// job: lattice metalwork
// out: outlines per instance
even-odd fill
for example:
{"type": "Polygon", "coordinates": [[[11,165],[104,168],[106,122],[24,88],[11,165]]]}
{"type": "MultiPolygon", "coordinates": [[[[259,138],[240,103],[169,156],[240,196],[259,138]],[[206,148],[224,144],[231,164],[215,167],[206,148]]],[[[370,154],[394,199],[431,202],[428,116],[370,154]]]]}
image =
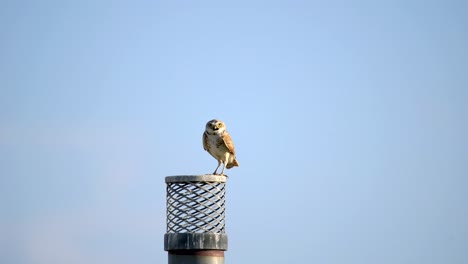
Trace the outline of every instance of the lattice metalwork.
{"type": "Polygon", "coordinates": [[[167,190],[167,233],[225,233],[225,197],[226,191],[225,184],[225,180],[217,181],[215,180],[225,178],[221,176],[211,176],[211,178],[200,176],[180,176],[181,181],[174,180],[177,176],[172,176],[173,179],[169,182],[166,178],[167,190]],[[212,181],[204,181],[208,179],[212,181]]]}

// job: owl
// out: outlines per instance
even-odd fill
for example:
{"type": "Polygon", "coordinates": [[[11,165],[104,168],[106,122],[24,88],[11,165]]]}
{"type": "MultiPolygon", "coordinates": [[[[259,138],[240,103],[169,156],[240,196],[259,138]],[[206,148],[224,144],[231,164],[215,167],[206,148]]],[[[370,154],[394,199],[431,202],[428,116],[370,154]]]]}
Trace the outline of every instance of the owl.
{"type": "Polygon", "coordinates": [[[230,136],[226,129],[224,122],[214,119],[207,122],[205,130],[203,134],[203,145],[204,149],[218,161],[218,165],[213,173],[215,176],[221,164],[223,164],[223,168],[220,175],[223,176],[225,168],[229,169],[235,166],[240,166],[236,159],[234,145],[230,136]]]}

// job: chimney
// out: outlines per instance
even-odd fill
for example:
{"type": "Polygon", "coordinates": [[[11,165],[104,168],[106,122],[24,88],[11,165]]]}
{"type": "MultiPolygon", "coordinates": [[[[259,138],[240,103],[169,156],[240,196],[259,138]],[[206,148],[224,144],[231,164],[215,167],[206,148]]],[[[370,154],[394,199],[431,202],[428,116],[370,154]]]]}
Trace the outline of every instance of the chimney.
{"type": "Polygon", "coordinates": [[[168,253],[168,264],[224,264],[224,251],[227,251],[228,241],[227,235],[225,232],[225,211],[226,183],[227,177],[216,175],[183,175],[181,176],[169,176],[165,178],[166,186],[166,197],[167,207],[166,216],[167,228],[164,237],[164,248],[168,253]]]}

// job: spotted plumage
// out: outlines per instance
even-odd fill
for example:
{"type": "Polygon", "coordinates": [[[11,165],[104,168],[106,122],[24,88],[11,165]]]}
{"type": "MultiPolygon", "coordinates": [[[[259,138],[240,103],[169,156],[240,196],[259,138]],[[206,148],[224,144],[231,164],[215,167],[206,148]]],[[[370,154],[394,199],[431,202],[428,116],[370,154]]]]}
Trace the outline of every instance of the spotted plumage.
{"type": "Polygon", "coordinates": [[[235,166],[240,166],[236,158],[234,145],[231,138],[229,134],[226,130],[226,125],[221,121],[216,119],[212,119],[206,124],[205,131],[203,134],[203,146],[206,151],[210,154],[218,161],[218,165],[213,173],[216,175],[219,168],[221,164],[223,164],[223,168],[220,175],[224,175],[224,171],[226,168],[229,169],[235,166]]]}

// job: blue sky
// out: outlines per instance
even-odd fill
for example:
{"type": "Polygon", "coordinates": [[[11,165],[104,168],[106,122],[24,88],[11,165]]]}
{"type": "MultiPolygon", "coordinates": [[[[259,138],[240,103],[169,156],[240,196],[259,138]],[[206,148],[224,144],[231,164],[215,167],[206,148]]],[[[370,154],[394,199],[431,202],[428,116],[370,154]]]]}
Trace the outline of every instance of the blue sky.
{"type": "Polygon", "coordinates": [[[221,3],[217,2],[105,1],[5,1],[0,9],[0,206],[0,262],[16,264],[109,263],[165,263],[167,258],[163,248],[163,235],[165,231],[165,176],[210,173],[218,163],[202,149],[201,136],[206,122],[214,117],[225,121],[235,143],[240,167],[228,171],[227,222],[230,249],[226,253],[226,263],[313,263],[468,263],[468,141],[468,17],[468,5],[462,1],[276,1],[221,3]]]}

